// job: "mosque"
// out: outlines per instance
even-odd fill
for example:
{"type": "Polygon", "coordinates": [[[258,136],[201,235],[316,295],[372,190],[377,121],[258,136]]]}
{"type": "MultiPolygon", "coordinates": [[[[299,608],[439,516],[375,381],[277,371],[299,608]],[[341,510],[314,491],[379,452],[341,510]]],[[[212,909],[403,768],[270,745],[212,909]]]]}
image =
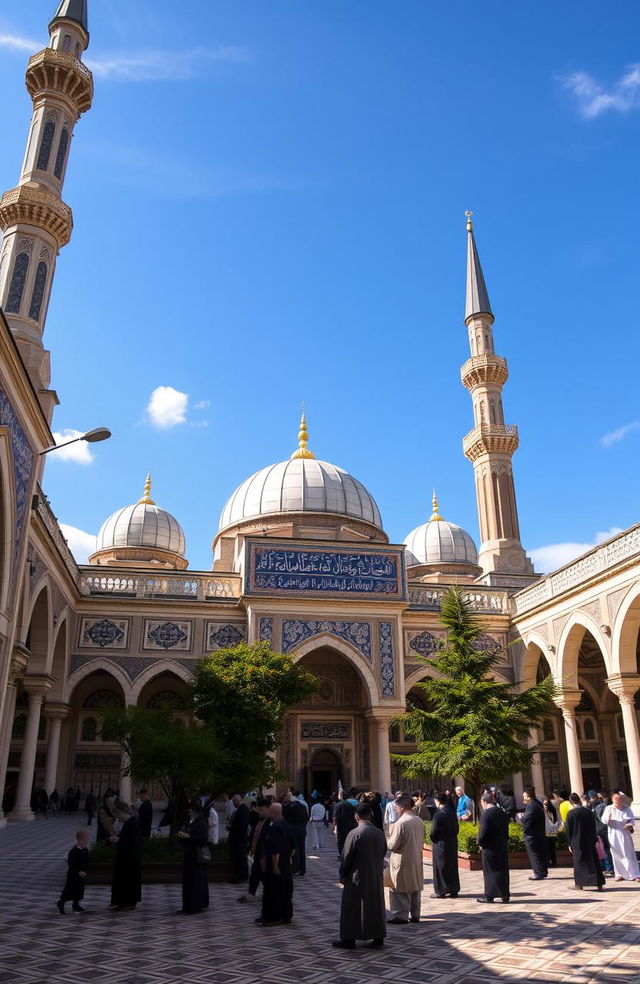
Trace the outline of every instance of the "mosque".
{"type": "Polygon", "coordinates": [[[504,777],[518,793],[529,780],[542,792],[563,784],[574,789],[622,786],[640,810],[640,736],[639,731],[640,523],[544,578],[536,574],[521,542],[512,461],[519,440],[517,427],[504,422],[502,394],[509,366],[494,350],[493,315],[469,216],[465,314],[470,353],[460,372],[472,402],[473,425],[462,444],[473,469],[479,520],[479,549],[472,535],[442,516],[434,495],[433,512],[399,544],[389,543],[375,498],[354,475],[315,456],[303,413],[296,446],[279,462],[261,466],[232,493],[221,511],[210,572],[190,570],[180,521],[155,503],[149,477],[139,499],[105,519],[88,565],[77,566],[40,484],[55,404],[43,334],[57,256],[72,236],[72,213],[61,197],[74,126],[93,101],[93,79],[82,59],[89,42],[86,0],[62,0],[49,25],[49,45],[29,59],[25,81],[34,106],[19,183],[0,198],[0,469],[0,779],[4,795],[0,820],[32,820],[32,789],[120,787],[124,799],[132,795],[117,746],[102,739],[100,724],[106,707],[172,705],[177,716],[188,716],[187,691],[195,661],[210,651],[242,641],[265,640],[304,663],[320,680],[316,696],[287,713],[277,760],[286,781],[304,789],[345,785],[389,790],[403,783],[389,755],[413,748],[391,719],[420,696],[415,684],[431,674],[428,661],[445,636],[438,609],[448,585],[461,584],[484,625],[484,645],[500,651],[499,677],[524,686],[551,672],[558,683],[557,712],[530,741],[541,747],[529,774],[504,777]]]}

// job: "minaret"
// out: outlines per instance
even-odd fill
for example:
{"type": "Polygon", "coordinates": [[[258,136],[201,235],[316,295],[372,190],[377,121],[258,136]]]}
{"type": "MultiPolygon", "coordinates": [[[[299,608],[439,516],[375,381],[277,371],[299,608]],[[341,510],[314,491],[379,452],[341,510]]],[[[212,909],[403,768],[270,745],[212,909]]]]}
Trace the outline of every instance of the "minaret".
{"type": "Polygon", "coordinates": [[[49,45],[29,59],[26,75],[26,85],[33,102],[33,112],[25,156],[18,186],[4,194],[0,200],[0,227],[4,233],[0,256],[0,303],[17,343],[49,423],[57,400],[55,393],[48,389],[50,378],[49,352],[44,349],[42,339],[57,254],[69,241],[72,228],[72,213],[61,197],[73,129],[80,115],[91,106],[93,87],[91,71],[80,60],[89,43],[87,20],[87,0],[62,0],[49,26],[49,45]]]}
{"type": "Polygon", "coordinates": [[[507,361],[494,353],[492,327],[494,319],[476,247],[471,219],[471,212],[467,212],[468,253],[465,322],[468,327],[471,357],[461,368],[462,382],[472,395],[475,427],[463,440],[464,453],[474,465],[481,543],[478,560],[482,568],[481,582],[497,586],[523,585],[532,581],[533,567],[521,544],[511,459],[519,444],[517,426],[504,424],[502,397],[502,388],[508,377],[507,361]]]}

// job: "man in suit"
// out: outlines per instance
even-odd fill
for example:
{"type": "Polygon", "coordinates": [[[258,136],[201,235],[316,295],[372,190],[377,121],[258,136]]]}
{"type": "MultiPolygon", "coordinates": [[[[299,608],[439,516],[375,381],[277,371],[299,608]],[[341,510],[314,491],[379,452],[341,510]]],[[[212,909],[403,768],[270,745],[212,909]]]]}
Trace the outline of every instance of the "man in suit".
{"type": "Polygon", "coordinates": [[[508,852],[509,823],[506,814],[495,803],[493,796],[489,791],[481,795],[481,815],[478,834],[478,843],[482,850],[482,861],[484,881],[484,894],[476,899],[478,903],[493,903],[496,896],[500,896],[504,903],[508,903],[510,898],[508,852]]]}
{"type": "Polygon", "coordinates": [[[522,821],[525,845],[533,872],[528,880],[542,880],[548,876],[548,866],[546,845],[545,816],[542,804],[536,799],[534,787],[530,786],[525,788],[523,795],[523,799],[526,808],[522,821]]]}

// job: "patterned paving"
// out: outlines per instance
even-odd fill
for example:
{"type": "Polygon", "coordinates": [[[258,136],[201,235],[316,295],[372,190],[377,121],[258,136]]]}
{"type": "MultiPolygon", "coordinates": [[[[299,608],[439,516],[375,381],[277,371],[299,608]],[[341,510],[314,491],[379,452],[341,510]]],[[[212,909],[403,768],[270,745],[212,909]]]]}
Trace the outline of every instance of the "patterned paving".
{"type": "Polygon", "coordinates": [[[0,832],[0,924],[3,929],[0,951],[1,984],[114,984],[301,984],[385,984],[432,984],[468,984],[527,981],[581,984],[636,984],[640,979],[640,885],[607,883],[607,892],[574,891],[569,870],[559,869],[545,883],[528,883],[528,872],[512,873],[512,905],[478,906],[475,901],[481,887],[481,873],[461,872],[462,892],[458,900],[430,900],[431,866],[425,865],[424,923],[389,927],[388,945],[384,951],[335,951],[328,942],[336,936],[340,897],[336,876],[336,853],[333,847],[309,856],[306,878],[295,878],[294,924],[289,927],[260,928],[254,925],[257,906],[236,904],[237,887],[213,884],[209,912],[189,918],[174,915],[180,904],[180,885],[144,887],[143,904],[133,913],[116,913],[108,908],[109,888],[88,885],[84,903],[91,912],[60,917],[54,907],[66,872],[64,860],[80,818],[66,817],[12,825],[0,832]]]}

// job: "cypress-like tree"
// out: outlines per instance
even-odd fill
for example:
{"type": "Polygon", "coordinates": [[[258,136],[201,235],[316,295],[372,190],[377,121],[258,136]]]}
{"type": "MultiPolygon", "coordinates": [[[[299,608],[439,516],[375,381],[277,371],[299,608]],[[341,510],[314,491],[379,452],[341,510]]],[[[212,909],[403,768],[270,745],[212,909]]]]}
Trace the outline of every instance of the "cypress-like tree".
{"type": "Polygon", "coordinates": [[[504,660],[502,651],[482,649],[483,627],[472,611],[463,589],[452,587],[442,599],[441,619],[448,631],[447,644],[432,657],[422,659],[436,671],[437,677],[423,680],[415,686],[422,692],[429,710],[413,707],[398,719],[408,738],[417,742],[417,750],[414,754],[392,756],[395,763],[401,765],[406,778],[421,779],[428,775],[461,776],[471,785],[478,799],[481,784],[528,768],[538,748],[526,745],[531,729],[539,728],[554,709],[555,684],[551,676],[523,692],[513,684],[497,681],[491,672],[504,660]]]}

